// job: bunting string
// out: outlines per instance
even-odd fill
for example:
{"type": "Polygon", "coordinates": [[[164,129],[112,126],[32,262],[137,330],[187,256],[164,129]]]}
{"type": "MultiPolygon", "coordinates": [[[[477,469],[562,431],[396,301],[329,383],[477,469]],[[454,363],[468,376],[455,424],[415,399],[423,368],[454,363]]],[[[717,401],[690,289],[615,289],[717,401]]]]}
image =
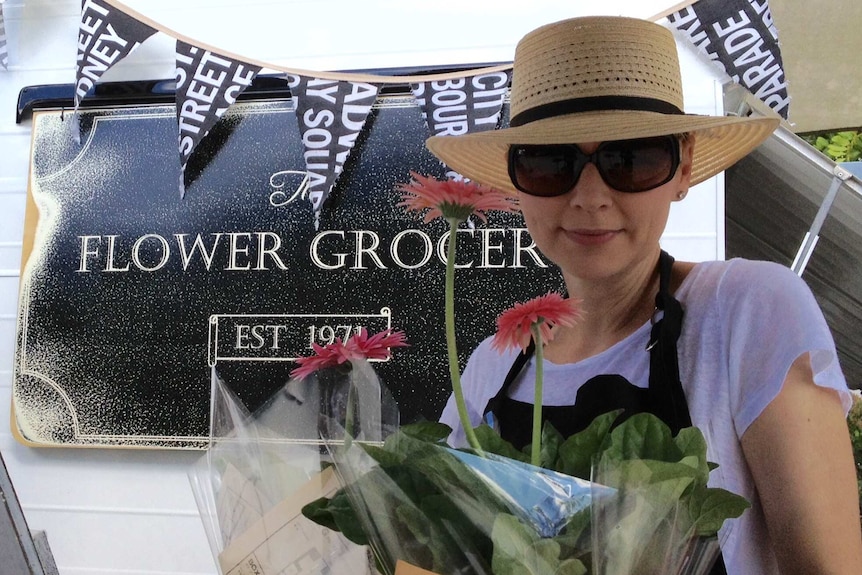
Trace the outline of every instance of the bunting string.
{"type": "MultiPolygon", "coordinates": [[[[193,45],[202,50],[217,53],[228,59],[240,61],[262,68],[297,76],[311,77],[322,80],[331,80],[361,83],[382,84],[399,84],[432,81],[439,81],[464,77],[465,71],[459,71],[420,75],[391,76],[362,73],[316,71],[298,68],[288,67],[228,52],[221,49],[196,40],[175,31],[155,21],[125,5],[117,0],[100,0],[105,4],[109,5],[159,31],[187,44],[193,45]]],[[[472,74],[483,74],[504,71],[512,68],[510,63],[468,70],[472,74]]]]}
{"type": "MultiPolygon", "coordinates": [[[[465,72],[461,71],[416,75],[393,76],[343,72],[328,72],[289,67],[254,59],[224,51],[219,48],[205,44],[175,31],[134,10],[118,0],[101,0],[106,4],[120,10],[157,30],[185,43],[194,45],[203,50],[220,53],[227,58],[243,61],[256,66],[296,76],[312,77],[323,80],[337,80],[362,83],[389,84],[417,83],[462,78],[465,72]]],[[[684,0],[652,16],[648,20],[657,21],[697,2],[697,0],[684,0]]],[[[510,70],[513,66],[509,63],[486,67],[482,67],[470,70],[470,74],[488,74],[510,70]]]]}
{"type": "MultiPolygon", "coordinates": [[[[338,180],[383,84],[408,84],[431,134],[453,136],[498,128],[511,78],[511,63],[443,73],[399,76],[343,72],[325,72],[287,67],[231,53],[175,32],[116,0],[83,0],[73,120],[76,138],[80,142],[80,131],[76,123],[78,106],[105,71],[158,31],[176,39],[176,107],[180,164],[180,195],[185,195],[187,165],[193,151],[263,68],[285,74],[296,108],[315,226],[319,225],[321,208],[338,180]]],[[[653,21],[665,18],[727,72],[786,117],[787,96],[776,36],[766,0],[756,6],[747,0],[685,0],[652,17],[653,21]],[[737,15],[737,19],[723,20],[728,13],[737,15]]],[[[449,170],[448,176],[459,180],[460,175],[449,170]]]]}
{"type": "Polygon", "coordinates": [[[156,32],[161,32],[176,39],[176,109],[180,166],[179,196],[184,197],[189,183],[186,168],[195,149],[263,68],[284,72],[295,103],[308,179],[308,196],[312,206],[315,227],[319,226],[321,208],[339,178],[383,84],[410,83],[431,133],[454,135],[497,128],[511,76],[511,64],[438,74],[395,76],[334,72],[330,73],[283,67],[274,64],[232,54],[179,34],[115,0],[83,0],[77,59],[75,106],[71,124],[76,141],[81,141],[77,115],[79,103],[90,92],[101,75],[156,32]]]}

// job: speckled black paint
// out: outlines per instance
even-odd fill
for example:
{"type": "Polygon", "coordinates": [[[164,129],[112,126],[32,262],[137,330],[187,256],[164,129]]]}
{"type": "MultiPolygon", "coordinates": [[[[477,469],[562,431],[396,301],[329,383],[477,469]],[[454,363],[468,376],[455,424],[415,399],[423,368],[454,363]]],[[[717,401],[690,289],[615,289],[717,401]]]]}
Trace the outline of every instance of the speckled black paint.
{"type": "MultiPolygon", "coordinates": [[[[82,115],[83,145],[76,145],[59,113],[40,113],[34,120],[35,140],[31,189],[41,215],[33,251],[23,275],[14,393],[17,419],[26,439],[45,444],[191,447],[204,445],[208,431],[210,371],[207,361],[208,317],[213,314],[376,313],[391,307],[393,328],[404,330],[411,346],[395,351],[391,361],[374,365],[400,406],[402,422],[436,418],[449,394],[443,314],[444,265],[434,257],[423,267],[408,271],[395,265],[386,246],[400,230],[420,229],[435,241],[448,229],[442,220],[423,224],[420,217],[395,206],[401,200],[394,186],[409,179],[410,170],[442,177],[444,169],[423,146],[428,130],[408,95],[380,97],[338,183],[323,208],[318,230],[372,230],[382,239],[378,253],[386,268],[353,269],[323,270],[311,263],[308,247],[316,232],[308,200],[277,207],[270,205],[270,176],[277,171],[303,169],[302,152],[296,120],[289,101],[242,103],[232,108],[197,150],[188,167],[186,197],[179,198],[176,121],[172,105],[86,112],[82,115]],[[282,238],[280,253],[289,270],[225,271],[216,262],[208,272],[197,259],[184,271],[176,254],[159,271],[95,272],[97,258],[90,258],[90,272],[80,272],[81,235],[116,236],[117,267],[125,264],[133,241],[146,234],[160,234],[173,243],[173,235],[271,231],[282,238]]],[[[540,268],[527,259],[525,269],[459,269],[456,276],[456,316],[461,366],[477,343],[492,333],[496,315],[511,304],[562,286],[557,271],[540,268]]],[[[219,362],[218,373],[252,410],[286,382],[292,362],[219,362]]],[[[523,227],[519,216],[492,214],[487,225],[477,221],[477,227],[523,227]]],[[[478,240],[460,240],[459,262],[479,261],[478,240]]],[[[221,246],[213,262],[225,259],[226,249],[221,246]]],[[[498,257],[511,261],[509,247],[498,257]]],[[[412,258],[405,242],[402,256],[412,258]]]]}

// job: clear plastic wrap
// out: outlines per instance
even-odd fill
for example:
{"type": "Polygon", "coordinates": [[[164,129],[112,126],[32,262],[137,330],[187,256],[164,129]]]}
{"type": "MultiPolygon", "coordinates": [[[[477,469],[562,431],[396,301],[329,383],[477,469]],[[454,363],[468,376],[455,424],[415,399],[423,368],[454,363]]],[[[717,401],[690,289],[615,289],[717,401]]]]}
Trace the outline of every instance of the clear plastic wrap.
{"type": "Polygon", "coordinates": [[[716,533],[726,518],[738,516],[748,505],[741,497],[706,485],[713,466],[706,460],[706,443],[699,431],[689,427],[676,436],[655,416],[641,413],[613,427],[618,411],[598,418],[590,427],[548,450],[552,466],[585,471],[591,482],[518,460],[524,455],[504,447],[488,428],[477,434],[486,441],[484,455],[449,448],[444,442],[450,428],[432,423],[404,427],[381,446],[335,441],[328,443],[343,489],[330,501],[319,501],[304,510],[314,520],[359,537],[373,548],[381,573],[392,575],[400,562],[443,575],[450,573],[556,575],[705,575],[720,552],[716,533]],[[492,448],[503,448],[511,457],[490,453],[492,448]]]}
{"type": "Polygon", "coordinates": [[[693,483],[690,477],[675,474],[665,466],[664,473],[642,460],[624,462],[603,458],[593,464],[593,485],[610,484],[620,486],[607,497],[593,498],[591,518],[592,575],[638,574],[643,575],[707,575],[721,550],[716,536],[700,536],[688,502],[683,496],[693,483]]]}
{"type": "Polygon", "coordinates": [[[352,545],[339,534],[331,532],[301,517],[301,507],[320,496],[332,495],[338,486],[337,481],[322,473],[330,463],[320,433],[322,421],[333,421],[353,430],[357,439],[378,443],[399,424],[397,408],[367,362],[354,362],[354,366],[322,370],[301,380],[292,378],[252,414],[219,376],[216,368],[212,368],[211,389],[210,443],[206,452],[189,471],[189,478],[210,545],[222,573],[228,573],[244,552],[253,552],[258,574],[279,573],[292,562],[302,561],[302,568],[314,573],[362,573],[356,562],[359,557],[368,566],[367,551],[352,545]],[[340,571],[335,567],[343,563],[346,570],[340,571]]]}
{"type": "Polygon", "coordinates": [[[213,550],[225,575],[276,575],[301,564],[299,572],[361,574],[401,575],[398,567],[413,566],[439,574],[511,575],[702,575],[708,572],[720,548],[715,536],[724,518],[738,516],[747,505],[740,497],[706,486],[712,466],[706,461],[706,443],[700,431],[689,427],[676,436],[656,417],[640,413],[614,427],[618,412],[599,417],[587,429],[564,440],[549,430],[541,467],[525,463],[529,457],[501,441],[490,428],[477,428],[484,451],[454,450],[444,442],[452,430],[443,424],[428,422],[399,427],[397,409],[367,360],[351,360],[350,365],[320,370],[302,380],[291,380],[254,413],[249,413],[213,370],[212,444],[190,475],[213,550]]]}
{"type": "MultiPolygon", "coordinates": [[[[433,440],[434,424],[427,424],[430,436],[410,432],[391,436],[383,448],[333,442],[328,444],[352,512],[348,517],[334,519],[338,528],[347,528],[355,519],[374,552],[383,575],[393,575],[397,562],[401,561],[439,573],[489,574],[497,572],[494,563],[522,561],[522,557],[507,557],[509,542],[524,534],[539,542],[562,536],[568,523],[579,514],[588,518],[591,498],[606,496],[611,490],[595,487],[585,481],[505,457],[489,454],[484,457],[450,448],[433,440]]],[[[546,560],[541,553],[529,559],[538,563],[536,573],[556,573],[559,554],[546,560]]]]}

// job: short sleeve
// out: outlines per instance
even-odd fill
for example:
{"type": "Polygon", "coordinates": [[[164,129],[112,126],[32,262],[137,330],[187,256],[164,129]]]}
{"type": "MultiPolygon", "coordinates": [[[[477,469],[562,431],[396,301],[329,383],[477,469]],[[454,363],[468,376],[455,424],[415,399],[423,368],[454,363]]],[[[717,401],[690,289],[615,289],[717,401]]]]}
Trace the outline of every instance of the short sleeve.
{"type": "Polygon", "coordinates": [[[851,397],[839,365],[833,338],[823,315],[807,284],[790,269],[777,263],[742,260],[734,260],[724,275],[718,290],[723,345],[727,345],[729,388],[735,426],[739,437],[779,393],[792,363],[804,353],[810,354],[815,384],[838,391],[845,410],[850,408],[851,397]]]}
{"type": "MultiPolygon", "coordinates": [[[[518,352],[509,352],[499,353],[491,347],[492,337],[482,341],[470,356],[461,378],[468,415],[474,428],[481,423],[485,407],[490,399],[495,395],[502,386],[506,376],[518,352]]],[[[467,444],[466,435],[460,421],[454,396],[451,395],[439,419],[440,422],[449,425],[453,430],[448,443],[454,447],[463,447],[467,444]]]]}

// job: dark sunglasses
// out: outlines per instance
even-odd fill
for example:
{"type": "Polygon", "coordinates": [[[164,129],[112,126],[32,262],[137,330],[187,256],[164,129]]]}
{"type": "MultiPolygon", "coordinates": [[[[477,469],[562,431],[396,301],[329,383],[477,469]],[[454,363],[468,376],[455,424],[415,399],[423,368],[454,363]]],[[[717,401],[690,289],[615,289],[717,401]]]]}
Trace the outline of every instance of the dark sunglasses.
{"type": "Polygon", "coordinates": [[[552,197],[565,194],[575,186],[585,166],[589,163],[593,163],[606,184],[617,191],[628,193],[644,192],[658,187],[673,179],[680,162],[680,140],[674,135],[604,142],[592,153],[586,154],[575,144],[528,145],[524,144],[511,145],[509,149],[508,168],[511,180],[517,189],[529,195],[544,197],[552,197]]]}

